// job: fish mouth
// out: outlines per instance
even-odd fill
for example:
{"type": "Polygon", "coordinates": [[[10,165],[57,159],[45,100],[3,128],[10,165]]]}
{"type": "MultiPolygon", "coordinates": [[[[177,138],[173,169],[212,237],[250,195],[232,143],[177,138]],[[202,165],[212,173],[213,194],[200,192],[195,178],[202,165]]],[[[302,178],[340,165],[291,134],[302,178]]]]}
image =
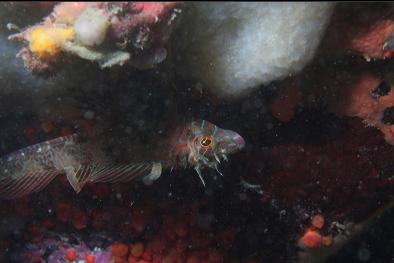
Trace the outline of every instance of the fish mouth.
{"type": "Polygon", "coordinates": [[[230,130],[225,130],[225,134],[229,137],[232,143],[235,144],[235,151],[238,150],[238,151],[243,149],[244,148],[246,143],[242,136],[237,133],[237,132],[230,130]]]}
{"type": "MultiPolygon", "coordinates": [[[[244,148],[246,144],[246,143],[243,137],[236,132],[231,130],[224,130],[224,135],[220,140],[218,143],[218,146],[216,151],[218,156],[222,154],[226,155],[238,152],[244,148]]],[[[226,159],[226,156],[223,158],[226,159]]]]}

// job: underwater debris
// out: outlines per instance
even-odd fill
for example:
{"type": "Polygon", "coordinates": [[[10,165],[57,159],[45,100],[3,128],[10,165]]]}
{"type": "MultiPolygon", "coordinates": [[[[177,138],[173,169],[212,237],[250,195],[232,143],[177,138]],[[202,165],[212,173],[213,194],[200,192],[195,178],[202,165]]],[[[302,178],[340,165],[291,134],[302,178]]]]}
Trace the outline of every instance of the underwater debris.
{"type": "Polygon", "coordinates": [[[241,177],[241,181],[240,184],[245,190],[248,190],[252,192],[257,193],[257,194],[267,196],[268,194],[263,190],[261,185],[257,184],[252,184],[246,181],[241,177]]]}
{"type": "Polygon", "coordinates": [[[9,39],[17,39],[26,41],[29,45],[19,52],[17,56],[23,59],[26,68],[36,74],[44,74],[55,73],[67,60],[67,54],[75,56],[98,63],[101,68],[105,68],[128,63],[138,68],[150,68],[161,62],[167,57],[164,46],[178,22],[181,11],[182,3],[178,2],[62,2],[55,6],[53,12],[38,24],[29,27],[22,31],[9,37],[9,39]]]}

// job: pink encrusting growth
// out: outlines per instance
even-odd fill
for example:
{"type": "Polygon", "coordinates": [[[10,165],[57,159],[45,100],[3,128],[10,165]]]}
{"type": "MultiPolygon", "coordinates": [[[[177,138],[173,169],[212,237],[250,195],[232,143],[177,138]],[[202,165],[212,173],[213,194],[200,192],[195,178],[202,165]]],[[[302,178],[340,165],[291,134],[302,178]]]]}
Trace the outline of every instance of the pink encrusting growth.
{"type": "Polygon", "coordinates": [[[34,25],[19,33],[12,35],[9,39],[21,39],[29,42],[29,46],[21,50],[18,55],[25,61],[25,67],[34,73],[41,74],[53,73],[62,64],[57,55],[68,53],[84,59],[96,62],[103,68],[129,63],[135,67],[143,69],[152,67],[166,59],[166,50],[165,46],[174,28],[177,24],[178,17],[181,12],[182,3],[178,2],[62,2],[54,6],[53,12],[46,17],[41,23],[34,25]],[[67,28],[67,38],[63,32],[67,28]],[[50,54],[45,57],[40,54],[50,54]],[[39,45],[32,45],[32,43],[39,43],[39,45]],[[56,54],[52,51],[56,48],[56,54]],[[37,31],[38,27],[42,31],[37,31]]]}
{"type": "Polygon", "coordinates": [[[326,34],[322,41],[321,52],[325,55],[333,55],[356,54],[363,56],[367,59],[385,59],[386,42],[393,33],[393,25],[392,16],[394,13],[394,6],[390,3],[385,3],[382,5],[374,5],[371,3],[364,3],[360,5],[354,5],[346,3],[340,3],[336,8],[326,34]]]}
{"type": "MultiPolygon", "coordinates": [[[[208,225],[201,223],[199,211],[209,200],[202,200],[182,205],[177,202],[170,202],[166,201],[158,205],[148,204],[143,205],[139,204],[135,207],[129,207],[128,201],[123,205],[118,203],[105,209],[89,207],[77,208],[77,204],[63,200],[64,196],[59,196],[59,206],[53,215],[40,218],[35,210],[35,217],[44,219],[30,223],[24,230],[24,239],[29,245],[25,246],[17,255],[21,262],[48,262],[52,263],[65,262],[94,262],[98,263],[121,262],[127,263],[144,262],[235,262],[240,262],[230,253],[239,230],[228,226],[217,229],[212,223],[208,225]],[[75,235],[61,234],[54,234],[59,232],[59,228],[76,227],[61,220],[65,213],[76,209],[81,210],[88,218],[86,229],[91,233],[100,232],[104,234],[113,229],[121,235],[117,238],[108,238],[109,242],[94,249],[88,244],[88,240],[79,237],[80,229],[76,228],[75,235]],[[102,220],[103,224],[100,229],[94,224],[94,220],[102,220]],[[156,226],[149,234],[146,230],[152,227],[154,221],[156,226]],[[51,219],[51,224],[45,223],[51,219]],[[139,221],[138,226],[134,221],[139,221]]],[[[3,213],[16,213],[12,211],[6,212],[5,205],[0,203],[3,213]]],[[[59,193],[53,193],[48,196],[54,198],[59,193]]],[[[241,262],[254,262],[246,260],[241,262]]]]}

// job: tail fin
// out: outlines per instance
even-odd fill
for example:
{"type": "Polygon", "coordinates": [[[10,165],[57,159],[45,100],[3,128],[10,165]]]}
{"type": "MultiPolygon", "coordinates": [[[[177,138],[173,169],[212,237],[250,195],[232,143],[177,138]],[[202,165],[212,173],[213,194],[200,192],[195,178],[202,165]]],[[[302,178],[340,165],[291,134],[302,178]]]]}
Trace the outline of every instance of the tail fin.
{"type": "Polygon", "coordinates": [[[161,173],[161,163],[151,162],[124,164],[115,164],[105,160],[97,149],[93,148],[87,144],[80,141],[79,135],[75,134],[58,138],[27,147],[6,156],[0,160],[0,197],[10,199],[24,196],[34,192],[38,192],[44,188],[59,174],[66,174],[68,180],[75,191],[79,193],[88,181],[97,182],[127,182],[137,177],[144,176],[147,178],[153,177],[157,178],[161,173]]]}

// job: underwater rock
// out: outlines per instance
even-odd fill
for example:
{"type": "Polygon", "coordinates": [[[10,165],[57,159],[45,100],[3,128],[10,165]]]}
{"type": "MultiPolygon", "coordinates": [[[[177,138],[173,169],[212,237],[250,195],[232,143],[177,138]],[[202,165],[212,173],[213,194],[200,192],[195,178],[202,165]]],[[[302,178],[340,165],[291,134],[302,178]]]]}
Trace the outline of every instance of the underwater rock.
{"type": "MultiPolygon", "coordinates": [[[[301,105],[305,106],[324,107],[329,111],[339,116],[357,117],[363,120],[366,125],[375,127],[382,132],[387,143],[394,144],[394,116],[393,112],[394,98],[394,94],[392,91],[392,83],[394,83],[394,77],[390,63],[385,67],[380,66],[376,68],[371,63],[363,60],[357,61],[349,61],[342,64],[322,65],[324,66],[312,65],[304,76],[299,76],[299,84],[298,91],[303,94],[301,105]]],[[[285,89],[286,96],[292,96],[285,89]]],[[[290,106],[283,106],[286,108],[290,106]]]]}
{"type": "MultiPolygon", "coordinates": [[[[87,226],[91,234],[86,235],[81,232],[69,232],[59,231],[59,227],[65,225],[60,221],[55,220],[56,228],[48,231],[38,226],[32,226],[28,227],[29,239],[21,241],[24,246],[15,246],[10,249],[11,254],[7,255],[6,260],[11,255],[15,258],[14,262],[86,262],[106,263],[113,262],[164,262],[178,260],[178,262],[204,262],[204,260],[211,262],[232,262],[231,243],[232,245],[239,230],[228,226],[216,230],[214,223],[206,226],[200,226],[197,222],[198,210],[203,205],[195,202],[183,207],[178,211],[179,203],[170,202],[164,208],[152,207],[157,211],[153,214],[146,215],[151,227],[150,233],[146,232],[141,233],[137,238],[131,237],[130,233],[124,233],[124,239],[113,239],[114,231],[92,232],[91,225],[87,226]],[[156,221],[157,225],[153,227],[152,221],[156,221]],[[35,241],[39,235],[40,242],[35,241]],[[182,231],[178,230],[181,225],[182,231]]],[[[118,220],[128,222],[129,218],[124,216],[133,212],[126,204],[124,208],[126,215],[120,215],[116,211],[120,208],[118,203],[117,207],[112,207],[105,228],[109,228],[118,220]]],[[[89,206],[83,209],[87,211],[98,204],[87,202],[89,206]]],[[[138,207],[138,210],[151,210],[148,206],[138,207]]],[[[15,241],[22,237],[14,236],[15,241]]],[[[135,220],[133,215],[131,221],[135,220]]]]}
{"type": "Polygon", "coordinates": [[[18,233],[20,234],[26,225],[27,223],[26,219],[16,216],[2,216],[1,220],[0,221],[0,235],[1,239],[2,239],[9,235],[18,233]]]}
{"type": "MultiPolygon", "coordinates": [[[[251,165],[255,169],[262,169],[264,175],[269,172],[270,176],[264,176],[254,175],[254,178],[264,186],[264,190],[285,202],[288,207],[296,207],[297,203],[309,207],[319,208],[325,220],[324,227],[330,224],[329,221],[333,218],[341,218],[352,213],[359,215],[363,210],[371,208],[367,206],[374,203],[371,197],[385,187],[392,185],[392,169],[390,165],[392,160],[393,149],[387,145],[381,133],[374,128],[366,126],[359,118],[346,118],[346,129],[336,136],[334,143],[332,140],[315,144],[310,143],[311,139],[294,144],[284,144],[273,147],[266,152],[259,150],[248,156],[247,165],[251,165]],[[263,168],[266,163],[270,164],[269,168],[263,168]],[[335,202],[335,210],[331,205],[335,202]],[[388,172],[380,173],[386,169],[388,172]],[[346,204],[341,202],[347,200],[346,204]]],[[[318,121],[307,120],[316,125],[318,121]]],[[[254,172],[245,171],[245,176],[254,172]]],[[[332,132],[325,129],[326,134],[332,132]]]]}
{"type": "Polygon", "coordinates": [[[339,4],[335,10],[332,21],[322,42],[320,53],[314,62],[304,69],[302,73],[278,83],[279,90],[276,96],[271,102],[271,111],[274,117],[284,122],[288,122],[293,119],[295,107],[309,107],[322,108],[326,107],[330,111],[340,116],[360,117],[367,125],[378,128],[384,135],[387,143],[394,144],[393,121],[394,116],[393,111],[394,99],[391,90],[394,79],[390,59],[392,52],[388,52],[392,47],[389,42],[393,34],[393,22],[391,16],[394,12],[392,4],[382,3],[378,5],[363,4],[357,5],[339,4]]]}
{"type": "Polygon", "coordinates": [[[191,3],[182,20],[182,25],[177,32],[179,34],[176,57],[178,59],[179,71],[188,76],[194,77],[196,81],[201,82],[214,93],[223,97],[237,96],[246,94],[258,86],[282,78],[300,71],[313,57],[316,49],[324,33],[332,11],[333,3],[199,3],[191,3]]]}
{"type": "Polygon", "coordinates": [[[25,61],[25,67],[37,74],[47,74],[56,72],[62,64],[67,63],[62,59],[66,58],[65,54],[72,54],[86,60],[97,62],[103,68],[129,63],[138,68],[150,68],[161,62],[166,58],[166,54],[163,50],[166,43],[179,18],[181,3],[177,2],[100,2],[96,3],[92,2],[65,2],[55,6],[53,12],[40,23],[27,28],[21,32],[10,36],[9,39],[19,39],[29,42],[28,47],[22,49],[17,55],[25,61]]]}
{"type": "MultiPolygon", "coordinates": [[[[365,219],[367,215],[373,214],[376,209],[391,200],[393,167],[392,163],[393,147],[387,145],[382,135],[376,128],[368,127],[358,118],[339,118],[334,116],[341,125],[343,130],[335,133],[334,138],[324,139],[325,135],[332,133],[328,127],[334,127],[339,124],[332,123],[325,128],[317,128],[328,119],[321,116],[315,120],[310,116],[304,119],[314,129],[322,129],[318,132],[320,139],[318,143],[312,143],[311,135],[304,139],[298,138],[296,129],[304,129],[293,122],[286,124],[285,131],[292,131],[298,143],[282,143],[264,151],[260,149],[247,156],[246,167],[253,166],[253,172],[244,171],[245,177],[249,175],[261,184],[266,192],[270,193],[279,200],[283,201],[287,211],[293,210],[297,215],[296,220],[302,225],[307,225],[297,238],[300,246],[309,251],[331,251],[331,247],[338,248],[343,246],[343,240],[348,240],[345,232],[352,229],[347,226],[346,222],[353,222],[357,223],[365,219]],[[255,173],[261,170],[260,174],[255,173]]],[[[321,256],[314,255],[313,260],[297,261],[293,262],[320,262],[321,256]]],[[[278,130],[279,136],[283,137],[278,130]]]]}
{"type": "Polygon", "coordinates": [[[350,54],[356,54],[362,56],[367,60],[374,59],[384,59],[387,55],[386,50],[393,50],[392,44],[385,42],[390,42],[389,39],[393,34],[393,23],[394,7],[391,2],[377,4],[369,3],[340,3],[335,7],[330,24],[327,29],[327,32],[321,43],[321,53],[327,56],[342,56],[350,54]]]}
{"type": "MultiPolygon", "coordinates": [[[[378,127],[384,134],[389,135],[389,133],[385,132],[385,125],[382,121],[385,109],[393,104],[391,93],[377,97],[372,95],[374,91],[378,88],[380,84],[384,85],[382,77],[375,72],[350,72],[348,71],[341,74],[336,74],[336,84],[341,83],[342,87],[347,87],[347,90],[345,94],[341,94],[341,88],[336,89],[336,92],[340,93],[333,96],[340,98],[339,99],[331,101],[331,110],[340,115],[354,116],[359,117],[364,120],[367,125],[378,127]]],[[[386,136],[386,141],[393,143],[394,142],[391,138],[386,136]]]]}
{"type": "Polygon", "coordinates": [[[302,98],[302,92],[299,86],[300,86],[299,79],[293,77],[284,80],[280,84],[279,91],[277,95],[270,104],[270,108],[273,116],[279,120],[283,122],[288,122],[293,119],[295,113],[295,109],[297,105],[301,102],[302,98]]]}

